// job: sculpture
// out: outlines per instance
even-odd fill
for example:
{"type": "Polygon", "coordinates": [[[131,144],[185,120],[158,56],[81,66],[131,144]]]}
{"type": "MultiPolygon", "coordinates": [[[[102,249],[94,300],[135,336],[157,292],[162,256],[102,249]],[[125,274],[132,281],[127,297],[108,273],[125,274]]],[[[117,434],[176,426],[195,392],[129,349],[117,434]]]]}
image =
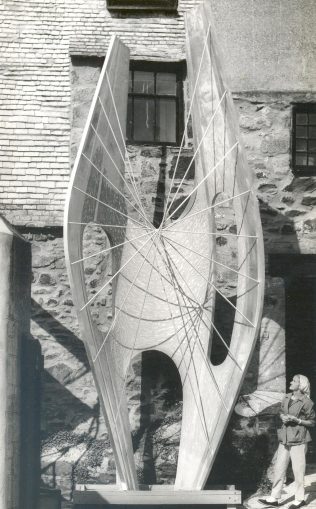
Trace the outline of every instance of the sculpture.
{"type": "Polygon", "coordinates": [[[161,225],[156,229],[147,218],[126,156],[125,131],[128,85],[129,51],[117,37],[112,39],[92,104],[76,160],[69,188],[65,216],[65,247],[70,279],[81,328],[112,444],[121,488],[138,489],[125,394],[127,371],[134,354],[153,348],[170,356],[178,368],[183,386],[183,417],[175,489],[201,490],[209,474],[235,402],[254,347],[261,316],[264,281],[263,241],[257,202],[251,188],[251,178],[239,134],[237,118],[232,100],[222,78],[209,8],[205,3],[186,18],[188,75],[191,89],[191,104],[188,116],[192,115],[194,138],[195,186],[185,200],[185,209],[175,221],[176,210],[167,205],[161,225]],[[238,269],[230,268],[238,277],[236,306],[229,301],[236,311],[230,346],[216,330],[227,349],[226,360],[219,366],[212,365],[209,356],[214,328],[215,293],[220,291],[216,285],[216,269],[223,264],[216,259],[215,208],[222,203],[230,203],[234,210],[238,232],[225,235],[235,236],[238,248],[238,269]],[[89,305],[96,295],[87,300],[83,269],[82,236],[86,224],[94,224],[102,227],[111,240],[113,297],[115,313],[109,330],[105,336],[98,330],[91,317],[89,305]]]}

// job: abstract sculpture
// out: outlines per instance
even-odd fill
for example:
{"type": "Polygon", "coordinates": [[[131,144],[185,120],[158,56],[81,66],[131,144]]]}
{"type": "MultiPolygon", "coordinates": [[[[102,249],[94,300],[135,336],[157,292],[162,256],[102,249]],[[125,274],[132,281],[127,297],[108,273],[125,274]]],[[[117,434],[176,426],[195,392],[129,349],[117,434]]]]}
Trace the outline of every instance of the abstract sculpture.
{"type": "MultiPolygon", "coordinates": [[[[127,370],[135,354],[147,350],[159,350],[172,358],[178,369],[183,384],[183,410],[181,434],[175,489],[202,489],[208,477],[246,371],[255,343],[261,316],[264,280],[264,266],[262,236],[257,200],[252,191],[251,178],[240,139],[237,118],[232,100],[222,78],[209,8],[205,3],[190,14],[186,20],[188,73],[190,85],[191,104],[188,116],[192,117],[194,138],[195,186],[181,205],[182,214],[176,219],[177,207],[170,211],[172,204],[168,200],[160,227],[155,228],[146,216],[126,154],[125,131],[128,89],[129,51],[116,37],[112,39],[97,87],[76,160],[69,188],[65,217],[65,247],[69,274],[81,329],[113,447],[120,486],[132,491],[138,488],[131,438],[125,392],[127,370]],[[221,293],[216,284],[216,271],[222,264],[216,257],[215,209],[228,202],[234,210],[237,232],[224,234],[235,238],[238,252],[238,267],[230,269],[237,278],[237,297],[236,306],[226,299],[234,309],[235,317],[229,347],[217,329],[216,332],[228,349],[223,364],[213,366],[210,360],[214,327],[215,293],[221,293]],[[112,278],[104,285],[113,284],[113,319],[107,334],[100,333],[92,318],[89,307],[96,294],[88,300],[85,287],[82,241],[83,231],[87,224],[101,225],[111,241],[112,278]]],[[[178,158],[184,142],[183,137],[178,158]]]]}

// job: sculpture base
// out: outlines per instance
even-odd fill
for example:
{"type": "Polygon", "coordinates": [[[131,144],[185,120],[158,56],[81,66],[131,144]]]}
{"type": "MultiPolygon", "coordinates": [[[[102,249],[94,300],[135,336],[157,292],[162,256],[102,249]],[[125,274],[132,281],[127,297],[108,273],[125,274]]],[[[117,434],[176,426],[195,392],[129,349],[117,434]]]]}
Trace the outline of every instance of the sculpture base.
{"type": "Polygon", "coordinates": [[[204,490],[175,490],[173,485],[163,485],[143,486],[142,489],[133,491],[124,491],[113,485],[77,485],[74,494],[74,509],[95,509],[112,505],[124,507],[127,506],[143,506],[143,508],[154,506],[182,506],[187,509],[202,505],[225,505],[232,509],[241,503],[241,492],[232,487],[230,489],[204,490]]]}

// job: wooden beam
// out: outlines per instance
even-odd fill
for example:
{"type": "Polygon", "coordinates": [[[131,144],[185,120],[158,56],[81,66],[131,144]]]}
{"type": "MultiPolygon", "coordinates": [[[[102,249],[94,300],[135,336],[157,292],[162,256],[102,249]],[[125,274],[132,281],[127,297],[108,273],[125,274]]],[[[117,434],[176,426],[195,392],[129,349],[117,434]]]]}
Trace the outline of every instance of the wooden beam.
{"type": "Polygon", "coordinates": [[[153,486],[149,487],[148,491],[141,490],[129,491],[123,491],[118,489],[113,486],[83,485],[79,485],[74,493],[74,507],[82,505],[180,505],[228,505],[233,506],[241,503],[241,492],[237,490],[205,490],[201,491],[195,490],[174,490],[174,486],[153,486]]]}

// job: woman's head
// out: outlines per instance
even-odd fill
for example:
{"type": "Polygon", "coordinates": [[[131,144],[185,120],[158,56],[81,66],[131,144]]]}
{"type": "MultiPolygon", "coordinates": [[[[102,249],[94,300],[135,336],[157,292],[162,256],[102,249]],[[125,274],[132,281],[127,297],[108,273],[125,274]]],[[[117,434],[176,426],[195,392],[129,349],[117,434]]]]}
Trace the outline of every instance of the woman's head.
{"type": "Polygon", "coordinates": [[[290,384],[290,390],[293,391],[300,391],[307,396],[310,397],[310,385],[309,381],[307,377],[299,374],[294,376],[293,379],[290,384]]]}

